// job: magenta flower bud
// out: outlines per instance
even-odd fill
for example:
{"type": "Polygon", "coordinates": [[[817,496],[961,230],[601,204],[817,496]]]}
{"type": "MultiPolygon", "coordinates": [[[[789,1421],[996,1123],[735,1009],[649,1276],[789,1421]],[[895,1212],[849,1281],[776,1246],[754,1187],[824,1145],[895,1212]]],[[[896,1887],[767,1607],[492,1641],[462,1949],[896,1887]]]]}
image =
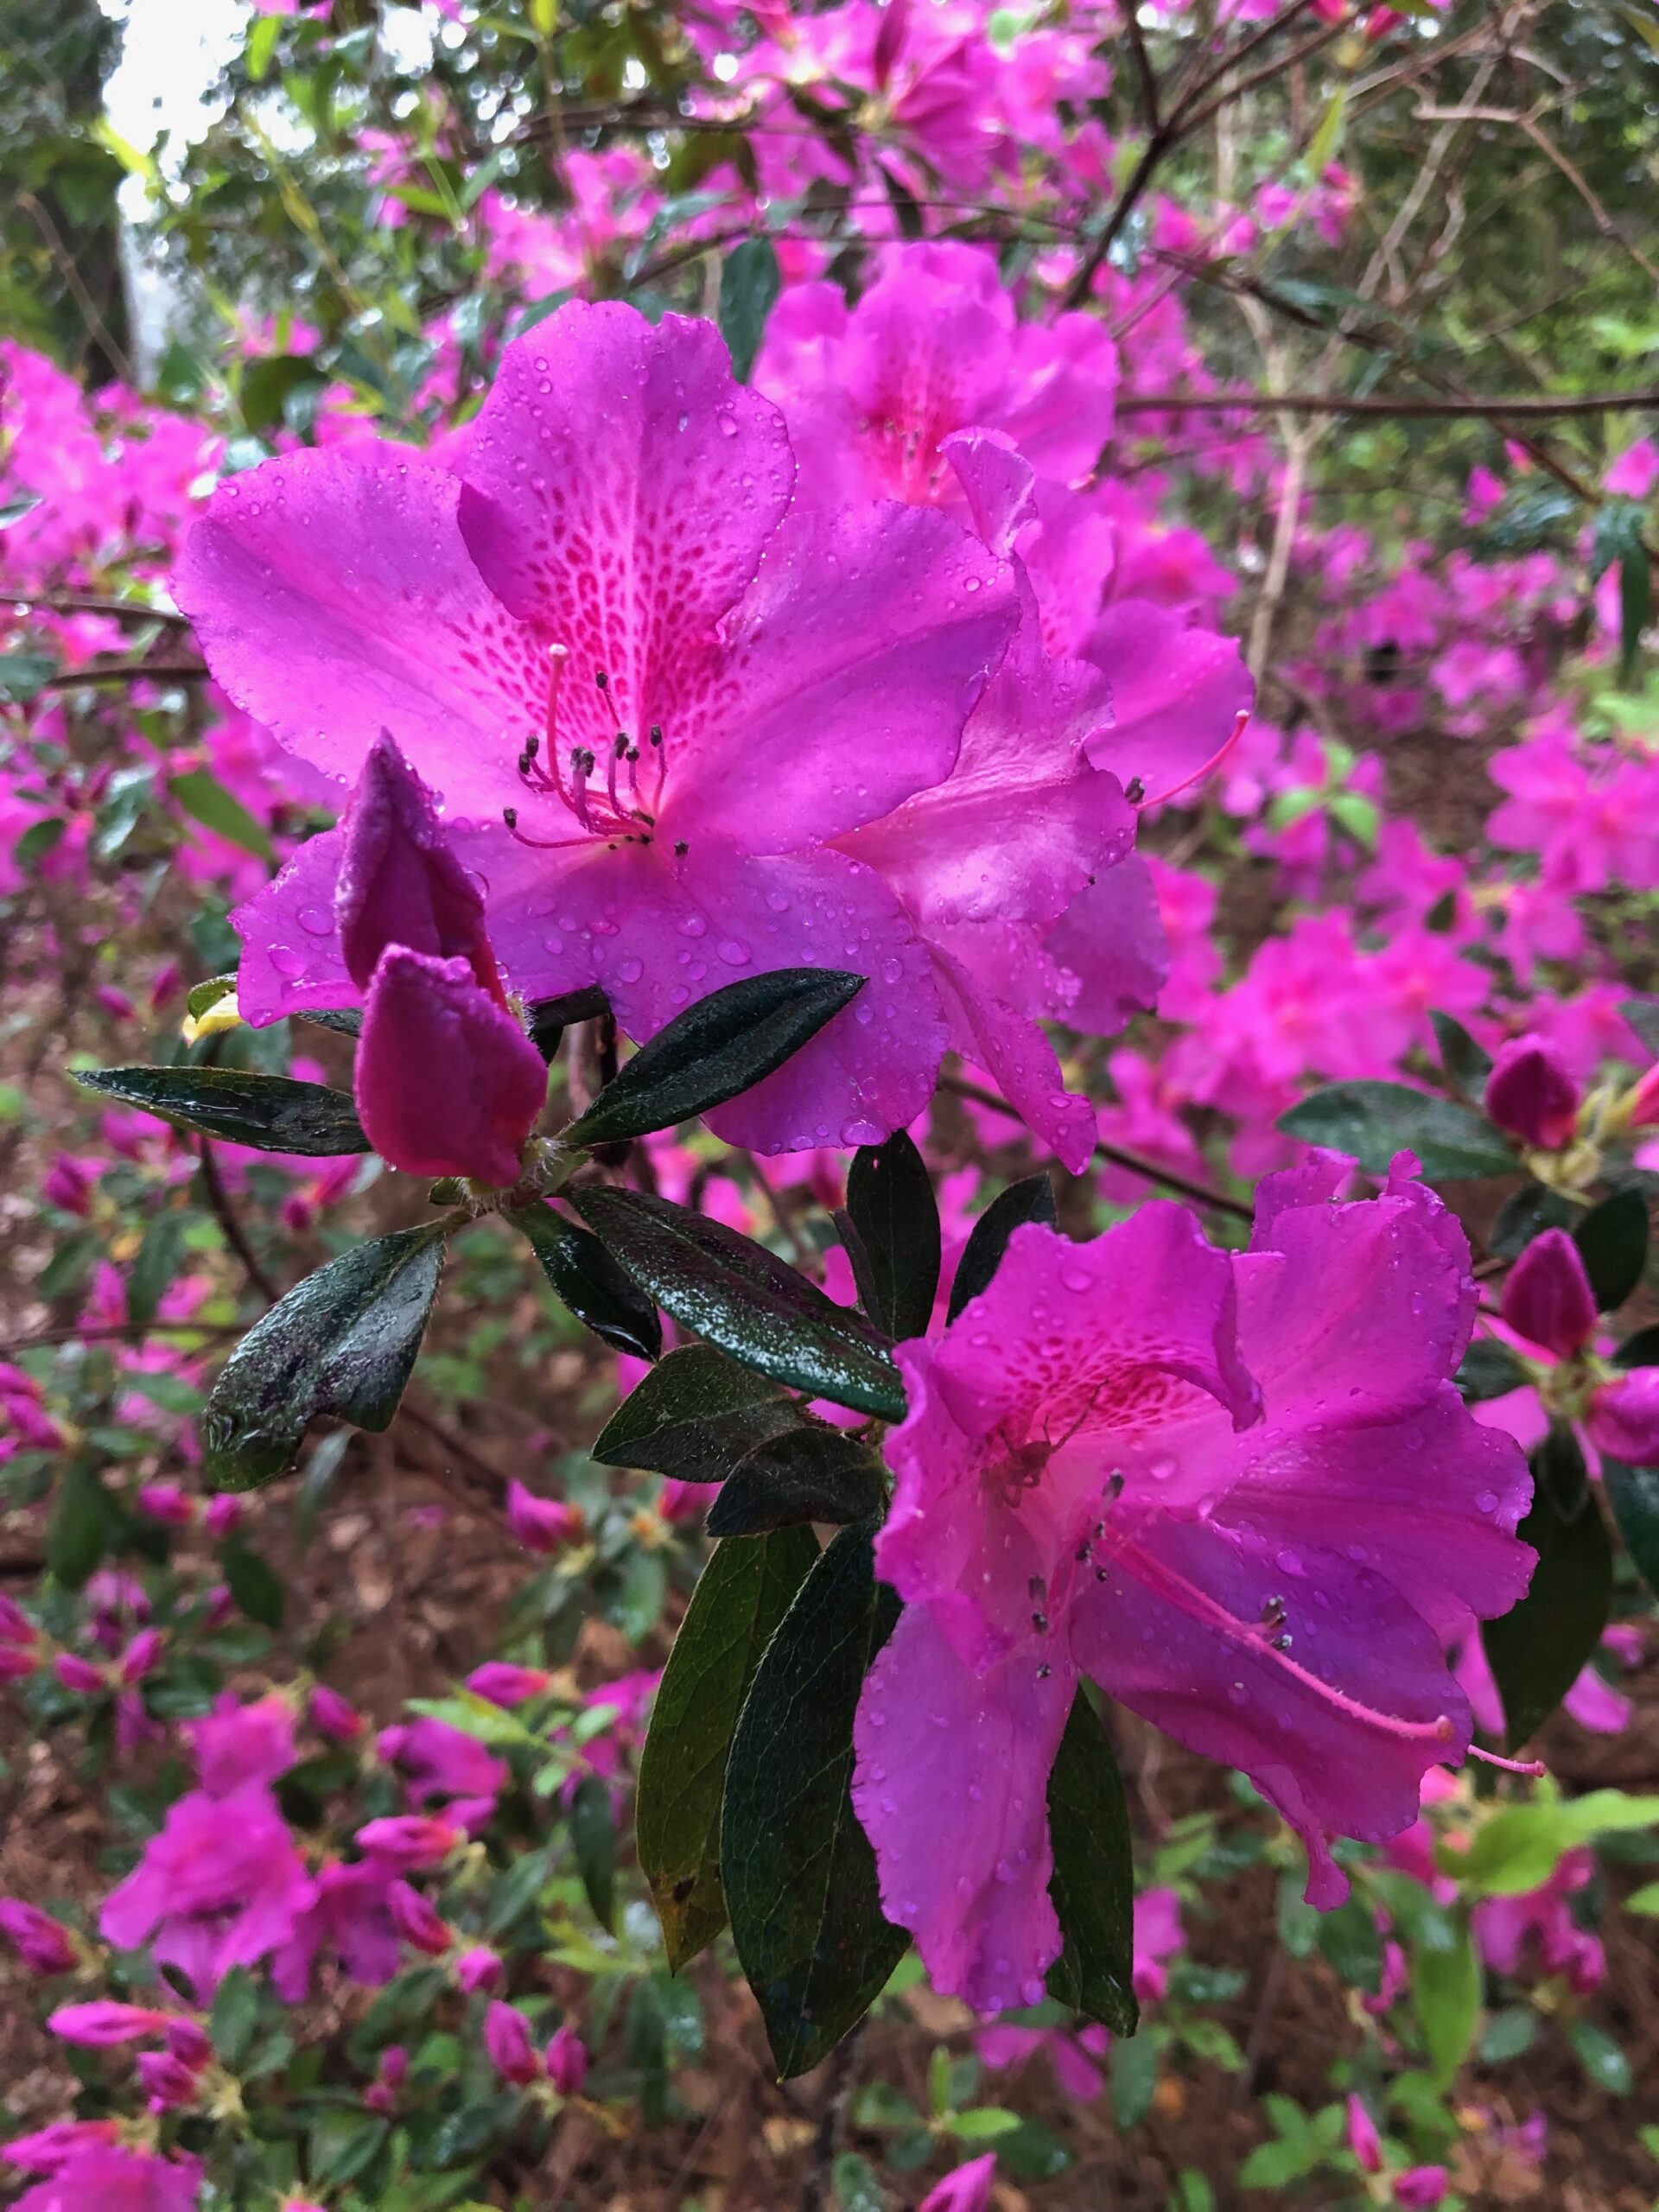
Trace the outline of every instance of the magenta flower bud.
{"type": "Polygon", "coordinates": [[[1367,2107],[1357,2094],[1351,2094],[1347,2101],[1347,2136],[1349,2147],[1363,2170],[1369,2174],[1382,2171],[1383,2161],[1381,2139],[1367,2107]]]}
{"type": "Polygon", "coordinates": [[[244,1510],[244,1500],[231,1493],[219,1493],[208,1501],[203,1516],[206,1530],[217,1541],[227,1535],[240,1522],[244,1510]]]}
{"type": "Polygon", "coordinates": [[[128,1687],[136,1684],[151,1671],[163,1649],[164,1640],[161,1631],[154,1627],[143,1630],[134,1637],[119,1661],[118,1671],[121,1682],[128,1687]]]}
{"type": "Polygon", "coordinates": [[[384,2083],[377,2082],[368,2086],[363,2093],[362,2101],[365,2109],[384,2116],[389,2115],[395,2110],[396,2100],[394,2092],[384,2083]]]}
{"type": "Polygon", "coordinates": [[[89,1211],[93,1180],[83,1163],[67,1154],[60,1153],[41,1184],[41,1195],[48,1203],[70,1213],[84,1217],[89,1211]]]}
{"type": "Polygon", "coordinates": [[[36,1672],[41,1662],[38,1650],[14,1644],[0,1644],[0,1683],[27,1679],[36,1672]]]}
{"type": "Polygon", "coordinates": [[[540,2063],[531,2041],[529,2026],[523,2015],[509,2004],[495,1999],[487,2008],[484,2032],[485,2046],[489,2059],[503,2079],[514,2085],[525,2086],[538,2078],[540,2063]]]}
{"type": "Polygon", "coordinates": [[[330,1739],[340,1743],[354,1741],[363,1734],[365,1725],[362,1718],[346,1699],[326,1684],[319,1682],[311,1688],[308,1708],[311,1722],[319,1732],[330,1739]]]}
{"type": "Polygon", "coordinates": [[[405,1881],[398,1880],[389,1885],[386,1900],[392,1923],[409,1943],[429,1956],[438,1957],[445,1955],[452,1947],[452,1931],[428,1899],[405,1881]]]}
{"type": "Polygon", "coordinates": [[[377,2069],[377,2077],[390,2088],[395,2091],[402,2088],[408,2076],[410,2063],[408,2052],[403,2045],[394,2044],[385,2048],[380,2055],[377,2069]]]}
{"type": "Polygon", "coordinates": [[[464,1831],[444,1819],[405,1814],[372,1820],[356,1831],[355,1840],[363,1849],[386,1862],[409,1869],[440,1866],[462,1839],[464,1831]]]}
{"type": "Polygon", "coordinates": [[[463,1952],[454,1961],[454,1973],[457,1986],[467,1995],[476,1994],[496,1986],[501,1978],[502,1964],[499,1955],[486,1946],[474,1946],[463,1952]]]}
{"type": "Polygon", "coordinates": [[[38,1909],[22,1901],[0,1898],[0,1928],[10,1940],[26,1966],[36,1974],[48,1975],[65,1973],[73,1967],[76,1958],[68,1934],[57,1921],[38,1909]]]}
{"type": "Polygon", "coordinates": [[[183,2063],[199,2072],[209,2063],[213,2056],[212,2044],[206,2031],[194,2020],[176,2017],[169,2022],[165,2038],[168,2050],[183,2063]]]}
{"type": "Polygon", "coordinates": [[[1594,1334],[1596,1320],[1595,1298],[1576,1244],[1564,1230],[1546,1230],[1524,1249],[1511,1269],[1504,1289],[1502,1309],[1503,1320],[1529,1343],[1561,1358],[1569,1358],[1583,1349],[1594,1334]]]}
{"type": "Polygon", "coordinates": [[[1598,1388],[1592,1394],[1586,1417],[1586,1431],[1597,1450],[1634,1466],[1659,1466],[1659,1368],[1643,1367],[1631,1370],[1598,1388]]]}
{"type": "Polygon", "coordinates": [[[1531,1034],[1504,1045],[1497,1052],[1485,1093],[1485,1109],[1494,1125],[1535,1149],[1554,1150],[1564,1145],[1573,1134],[1580,1102],[1580,1091],[1557,1047],[1541,1036],[1531,1034]]]}
{"type": "Polygon", "coordinates": [[[585,1525],[581,1511],[563,1502],[537,1497],[515,1478],[509,1483],[506,1509],[507,1525],[511,1533],[526,1549],[540,1555],[549,1555],[580,1535],[585,1525]]]}
{"type": "Polygon", "coordinates": [[[334,903],[341,950],[348,971],[359,990],[367,991],[385,951],[392,945],[442,961],[466,960],[479,986],[505,1008],[505,1003],[485,925],[483,894],[449,849],[429,793],[385,732],[371,747],[341,827],[344,846],[334,903]]]}
{"type": "Polygon", "coordinates": [[[501,1662],[490,1662],[480,1666],[467,1677],[466,1686],[474,1694],[507,1710],[546,1690],[553,1678],[545,1670],[501,1662]]]}
{"type": "Polygon", "coordinates": [[[466,1177],[498,1188],[518,1180],[523,1147],[544,1104],[547,1075],[540,1053],[511,1014],[480,988],[467,962],[435,958],[394,945],[383,953],[368,994],[355,1071],[356,1103],[365,1131],[384,1159],[413,1174],[466,1177]]]}
{"type": "Polygon", "coordinates": [[[125,993],[114,986],[101,985],[95,988],[92,995],[95,1001],[115,1018],[121,1020],[130,1019],[134,1011],[132,1001],[125,993]]]}
{"type": "Polygon", "coordinates": [[[195,2073],[176,2057],[167,2052],[143,2052],[135,2061],[135,2070],[140,2085],[148,2098],[152,2111],[158,2112],[187,2106],[194,2101],[197,2084],[195,2073]]]}
{"type": "Polygon", "coordinates": [[[166,2032],[175,2017],[166,2012],[111,2000],[97,2000],[56,2009],[46,2023],[50,2031],[68,2043],[88,2047],[107,2047],[166,2032]]]}
{"type": "Polygon", "coordinates": [[[995,2154],[988,2152],[948,2173],[920,2202],[917,2212],[986,2212],[991,2202],[995,2165],[995,2154]]]}
{"type": "Polygon", "coordinates": [[[31,1644],[35,1639],[37,1632],[34,1625],[13,1599],[0,1595],[0,1642],[19,1644],[31,1644]]]}
{"type": "Polygon", "coordinates": [[[1394,2202],[1400,2206],[1412,2209],[1415,2212],[1440,2205],[1448,2193],[1451,2185],[1448,2170],[1437,2165],[1424,2165],[1404,2171],[1395,2177],[1393,2184],[1394,2202]]]}
{"type": "Polygon", "coordinates": [[[569,2023],[561,2025],[549,2043],[545,2056],[546,2077],[561,2096],[571,2097],[579,2094],[587,2079],[590,2063],[588,2054],[579,2035],[569,2023]]]}
{"type": "Polygon", "coordinates": [[[76,1654],[61,1652],[54,1660],[54,1670],[60,1682],[66,1688],[81,1694],[92,1694],[102,1691],[106,1686],[103,1671],[92,1662],[76,1654]]]}
{"type": "Polygon", "coordinates": [[[683,1481],[671,1478],[664,1480],[657,1501],[657,1511],[662,1519],[673,1525],[685,1525],[698,1522],[706,1513],[711,1501],[711,1493],[709,1485],[683,1481]]]}
{"type": "Polygon", "coordinates": [[[221,1627],[231,1618],[235,1610],[235,1600],[227,1585],[219,1584],[210,1589],[207,1596],[205,1611],[207,1624],[211,1628],[221,1627]]]}
{"type": "Polygon", "coordinates": [[[189,1524],[194,1517],[194,1506],[188,1496],[175,1484],[157,1482],[141,1485],[137,1493],[136,1502],[140,1511],[149,1517],[170,1525],[182,1527],[189,1524]]]}
{"type": "Polygon", "coordinates": [[[169,961],[159,969],[152,982],[149,996],[150,1012],[158,1011],[176,992],[181,982],[181,972],[178,962],[169,961]]]}

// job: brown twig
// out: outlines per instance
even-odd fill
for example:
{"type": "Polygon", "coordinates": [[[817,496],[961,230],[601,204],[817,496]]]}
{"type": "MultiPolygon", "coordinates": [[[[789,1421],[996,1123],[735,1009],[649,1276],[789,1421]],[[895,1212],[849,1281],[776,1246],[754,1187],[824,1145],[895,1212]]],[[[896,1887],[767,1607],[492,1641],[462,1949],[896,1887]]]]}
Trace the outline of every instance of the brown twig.
{"type": "Polygon", "coordinates": [[[1597,414],[1625,409],[1659,410],[1659,388],[1622,393],[1504,396],[1433,398],[1350,397],[1309,393],[1130,394],[1118,397],[1116,404],[1117,414],[1274,412],[1391,418],[1448,418],[1507,416],[1535,418],[1597,414]]]}
{"type": "Polygon", "coordinates": [[[843,2140],[864,2024],[861,2020],[836,2046],[824,2063],[826,2081],[825,2094],[800,2199],[800,2212],[826,2212],[832,2201],[833,2170],[843,2140]]]}
{"type": "Polygon", "coordinates": [[[0,602],[9,607],[60,613],[82,613],[101,615],[118,620],[147,620],[188,628],[188,618],[175,611],[160,608],[138,601],[67,593],[35,594],[0,591],[0,602]]]}
{"type": "Polygon", "coordinates": [[[251,1246],[225,1186],[210,1141],[203,1136],[200,1141],[200,1161],[202,1181],[209,1208],[252,1287],[263,1297],[268,1306],[275,1306],[282,1294],[251,1246]]]}
{"type": "Polygon", "coordinates": [[[142,681],[195,681],[207,679],[210,671],[200,661],[181,662],[137,660],[93,665],[59,672],[47,678],[40,689],[46,690],[76,688],[82,685],[142,681]]]}

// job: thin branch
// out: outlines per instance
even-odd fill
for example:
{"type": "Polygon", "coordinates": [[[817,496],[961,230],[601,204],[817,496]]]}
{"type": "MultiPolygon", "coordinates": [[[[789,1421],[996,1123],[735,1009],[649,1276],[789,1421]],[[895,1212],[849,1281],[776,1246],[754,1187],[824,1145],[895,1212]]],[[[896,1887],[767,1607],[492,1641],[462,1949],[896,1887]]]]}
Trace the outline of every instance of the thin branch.
{"type": "MultiPolygon", "coordinates": [[[[1254,1208],[1248,1202],[1234,1198],[1128,1148],[1098,1139],[1095,1149],[1099,1158],[1185,1197],[1191,1200],[1247,1223],[1255,1221],[1254,1208]]],[[[947,1075],[940,1078],[941,1087],[954,1095],[1016,1121],[1024,1120],[1016,1109],[994,1093],[960,1077],[947,1075]]]]}
{"type": "Polygon", "coordinates": [[[1133,54],[1140,88],[1144,117],[1149,133],[1156,134],[1162,125],[1159,87],[1150,63],[1143,28],[1139,21],[1137,0],[1121,0],[1125,28],[1133,54]]]}
{"type": "Polygon", "coordinates": [[[207,680],[211,671],[200,661],[181,662],[137,660],[93,665],[59,672],[47,678],[40,688],[43,690],[71,689],[81,686],[151,680],[172,682],[207,680]]]}
{"type": "Polygon", "coordinates": [[[251,1284],[270,1306],[277,1303],[282,1294],[254,1251],[225,1187],[210,1140],[204,1137],[200,1140],[200,1162],[203,1185],[209,1208],[251,1284]]]}
{"type": "Polygon", "coordinates": [[[1116,404],[1117,414],[1273,412],[1385,418],[1519,416],[1539,418],[1590,415],[1627,409],[1659,410],[1659,388],[1625,392],[1425,398],[1329,396],[1313,393],[1120,394],[1116,404]]]}
{"type": "Polygon", "coordinates": [[[188,618],[175,610],[164,609],[139,601],[75,594],[12,594],[0,590],[0,603],[16,608],[26,608],[65,614],[81,613],[101,615],[113,619],[155,622],[188,628],[188,618]]]}
{"type": "Polygon", "coordinates": [[[826,2212],[832,2201],[834,2165],[842,2143],[865,2023],[861,2020],[832,2051],[825,2063],[826,2090],[800,2199],[800,2212],[826,2212]]]}
{"type": "Polygon", "coordinates": [[[245,1333],[241,1324],[213,1324],[188,1321],[172,1322],[151,1321],[84,1326],[68,1325],[0,1341],[0,1356],[7,1357],[29,1350],[97,1342],[143,1342],[154,1336],[179,1336],[216,1339],[245,1333]]]}

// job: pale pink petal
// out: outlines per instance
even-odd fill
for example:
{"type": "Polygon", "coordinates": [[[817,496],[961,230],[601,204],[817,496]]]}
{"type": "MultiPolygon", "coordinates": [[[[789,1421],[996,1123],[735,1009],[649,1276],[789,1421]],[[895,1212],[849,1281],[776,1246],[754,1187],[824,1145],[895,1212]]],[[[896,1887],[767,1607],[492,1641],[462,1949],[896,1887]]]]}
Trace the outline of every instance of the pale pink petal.
{"type": "Polygon", "coordinates": [[[419,461],[315,451],[280,459],[222,483],[188,541],[174,582],[215,677],[231,697],[302,756],[349,783],[375,738],[386,730],[453,815],[493,817],[523,794],[514,764],[527,737],[543,731],[547,688],[546,657],[483,584],[457,527],[458,480],[419,461]]]}
{"type": "Polygon", "coordinates": [[[1052,1866],[1047,1826],[1046,1782],[1071,1703],[1075,1680],[1063,1651],[1034,1637],[982,1677],[962,1664],[925,1605],[907,1609],[867,1676],[855,1726],[854,1806],[876,1853],[884,1912],[913,1934],[935,1987],[987,2013],[1043,2000],[1043,1975],[1062,1948],[1058,1924],[1047,1890],[1052,1866]]]}

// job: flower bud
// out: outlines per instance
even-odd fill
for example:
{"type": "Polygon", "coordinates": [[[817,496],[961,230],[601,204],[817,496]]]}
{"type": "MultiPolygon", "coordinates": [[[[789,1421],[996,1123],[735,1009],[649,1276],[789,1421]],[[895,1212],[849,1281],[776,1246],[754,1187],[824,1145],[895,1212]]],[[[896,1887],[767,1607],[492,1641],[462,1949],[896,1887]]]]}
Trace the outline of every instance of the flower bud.
{"type": "Polygon", "coordinates": [[[467,1948],[454,1961],[454,1972],[457,1986],[468,1996],[495,1987],[501,1977],[502,1963],[497,1954],[487,1947],[480,1945],[467,1948]]]}
{"type": "Polygon", "coordinates": [[[553,1678],[545,1670],[501,1662],[488,1662],[474,1669],[467,1678],[466,1686],[473,1694],[507,1710],[546,1690],[553,1678]]]}
{"type": "Polygon", "coordinates": [[[463,1839],[463,1830],[445,1819],[406,1814],[372,1820],[356,1831],[355,1840],[363,1850],[384,1860],[407,1869],[440,1866],[463,1839]]]}
{"type": "Polygon", "coordinates": [[[512,1535],[527,1549],[539,1555],[549,1555],[581,1535],[585,1525],[581,1511],[563,1502],[537,1497],[515,1478],[509,1483],[506,1509],[507,1525],[512,1535]]]}
{"type": "Polygon", "coordinates": [[[920,2202],[917,2212],[986,2212],[991,2202],[995,2165],[995,2153],[986,2153],[948,2173],[920,2202]]]}
{"type": "Polygon", "coordinates": [[[139,1681],[151,1671],[162,1652],[164,1642],[161,1630],[152,1627],[140,1630],[129,1643],[118,1663],[119,1679],[124,1685],[130,1686],[139,1681]]]}
{"type": "Polygon", "coordinates": [[[550,2084],[563,2097],[578,2095],[589,2072],[589,2056],[579,2035],[568,2022],[557,2030],[547,2047],[544,2069],[550,2084]]]}
{"type": "Polygon", "coordinates": [[[137,1493],[136,1502],[141,1513],[150,1518],[172,1526],[188,1526],[194,1517],[194,1506],[188,1496],[176,1484],[158,1482],[142,1484],[137,1493]]]}
{"type": "Polygon", "coordinates": [[[1545,1230],[1525,1248],[1511,1269],[1504,1289],[1502,1309],[1503,1320],[1526,1340],[1560,1358],[1570,1358],[1583,1349],[1595,1333],[1596,1307],[1594,1294],[1576,1244],[1563,1230],[1545,1230]]]}
{"type": "Polygon", "coordinates": [[[194,2101],[197,2086],[196,2075],[183,2062],[168,2052],[145,2052],[139,2055],[134,2067],[140,2085],[149,2101],[151,2110],[157,2113],[188,2106],[194,2101]]]}
{"type": "Polygon", "coordinates": [[[1424,2165],[1404,2171],[1395,2177],[1393,2184],[1394,2201],[1397,2205],[1410,2209],[1410,2212],[1424,2212],[1424,2209],[1440,2205],[1447,2195],[1451,2185],[1450,2175],[1446,2168],[1436,2165],[1424,2165]]]}
{"type": "Polygon", "coordinates": [[[498,2000],[491,2002],[486,2013],[484,2031],[486,2051],[499,2074],[508,2082],[522,2087],[538,2078],[541,2067],[531,2041],[529,2026],[523,2015],[509,2004],[498,2000]]]}
{"type": "Polygon", "coordinates": [[[327,1684],[318,1682],[311,1689],[308,1705],[309,1719],[320,1733],[331,1740],[341,1743],[354,1741],[363,1734],[365,1725],[362,1718],[346,1699],[327,1684]]]}
{"type": "Polygon", "coordinates": [[[105,2047],[167,2032],[174,2016],[162,2011],[110,2000],[98,2000],[58,2008],[48,2018],[48,2030],[67,2042],[86,2047],[105,2047]]]}
{"type": "Polygon", "coordinates": [[[67,1930],[55,1919],[23,1901],[0,1898],[0,1925],[30,1971],[42,1976],[68,1972],[75,1963],[75,1952],[67,1930]]]}
{"type": "Polygon", "coordinates": [[[194,2021],[181,2017],[170,2020],[165,2037],[167,2049],[177,2058],[199,2072],[211,2062],[213,2056],[212,2044],[206,2031],[194,2021]]]}
{"type": "Polygon", "coordinates": [[[60,1682],[70,1690],[86,1694],[96,1694],[106,1687],[104,1673],[97,1665],[79,1655],[67,1652],[59,1654],[54,1662],[54,1670],[60,1682]]]}
{"type": "Polygon", "coordinates": [[[416,1949],[431,1957],[443,1956],[452,1947],[452,1931],[428,1899],[404,1880],[392,1882],[387,1891],[387,1904],[391,1918],[398,1933],[416,1949]]]}
{"type": "Polygon", "coordinates": [[[219,1493],[208,1501],[203,1516],[205,1529],[216,1541],[229,1534],[241,1521],[245,1501],[232,1493],[219,1493]]]}
{"type": "Polygon", "coordinates": [[[1555,1150],[1565,1145],[1573,1134],[1580,1102],[1580,1090],[1558,1049],[1542,1036],[1531,1034],[1503,1046],[1497,1056],[1485,1092],[1485,1110],[1494,1124],[1535,1150],[1555,1150]]]}
{"type": "Polygon", "coordinates": [[[1381,2139],[1370,2113],[1361,2098],[1351,2093],[1347,2101],[1347,2134],[1349,2147],[1364,2172],[1376,2173],[1382,2171],[1383,2162],[1381,2139]]]}

